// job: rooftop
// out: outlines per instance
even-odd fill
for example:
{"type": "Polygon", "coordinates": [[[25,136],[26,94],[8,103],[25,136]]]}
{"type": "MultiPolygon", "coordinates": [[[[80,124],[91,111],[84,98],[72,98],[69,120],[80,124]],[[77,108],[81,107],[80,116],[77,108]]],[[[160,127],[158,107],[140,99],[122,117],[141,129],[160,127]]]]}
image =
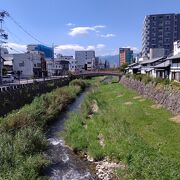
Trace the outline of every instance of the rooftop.
{"type": "Polygon", "coordinates": [[[151,63],[164,59],[163,55],[162,57],[152,59],[143,61],[142,60],[141,64],[147,64],[151,63]]]}
{"type": "Polygon", "coordinates": [[[168,60],[164,61],[164,62],[159,64],[153,67],[156,68],[165,68],[169,66],[170,66],[170,62],[171,61],[168,60]]]}
{"type": "Polygon", "coordinates": [[[179,54],[172,56],[168,58],[170,60],[175,59],[179,59],[180,58],[180,54],[179,54]]]}

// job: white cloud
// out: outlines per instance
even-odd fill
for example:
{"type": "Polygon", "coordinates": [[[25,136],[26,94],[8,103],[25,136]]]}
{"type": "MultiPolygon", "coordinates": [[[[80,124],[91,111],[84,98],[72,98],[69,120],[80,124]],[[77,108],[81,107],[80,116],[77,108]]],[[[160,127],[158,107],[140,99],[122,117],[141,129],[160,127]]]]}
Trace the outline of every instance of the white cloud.
{"type": "Polygon", "coordinates": [[[73,51],[80,50],[84,50],[84,47],[80,45],[76,44],[66,44],[64,45],[60,45],[55,47],[55,51],[59,51],[68,50],[75,50],[73,51]]]}
{"type": "Polygon", "coordinates": [[[76,25],[70,22],[65,25],[70,26],[74,26],[76,25]]]}
{"type": "Polygon", "coordinates": [[[77,44],[63,44],[65,45],[60,45],[55,47],[55,53],[59,53],[67,55],[74,55],[75,50],[76,51],[87,50],[95,50],[97,53],[103,50],[104,47],[105,49],[105,45],[103,44],[92,45],[84,46],[77,44]]]}
{"type": "Polygon", "coordinates": [[[5,47],[7,47],[9,51],[9,53],[22,53],[27,51],[27,45],[20,44],[9,42],[5,44],[5,47]]]}
{"type": "Polygon", "coordinates": [[[135,52],[136,53],[140,52],[139,51],[139,49],[137,47],[127,46],[123,48],[129,48],[135,52]]]}
{"type": "MultiPolygon", "coordinates": [[[[88,50],[93,50],[95,51],[97,56],[114,55],[118,54],[118,49],[108,49],[105,44],[101,44],[89,45],[85,46],[78,44],[63,44],[55,47],[55,53],[60,53],[64,55],[74,55],[75,53],[75,51],[88,50]]],[[[27,51],[27,45],[13,43],[11,42],[10,42],[6,44],[6,47],[8,47],[9,53],[22,53],[27,51]],[[11,48],[13,49],[10,49],[11,48]]]]}
{"type": "Polygon", "coordinates": [[[106,38],[115,37],[116,35],[111,33],[110,34],[100,35],[101,37],[106,38]]]}
{"type": "Polygon", "coordinates": [[[68,34],[71,36],[75,36],[80,35],[88,34],[90,31],[99,32],[98,29],[101,28],[105,28],[105,26],[103,25],[97,25],[95,26],[85,26],[72,28],[68,34]]]}
{"type": "Polygon", "coordinates": [[[84,49],[86,50],[95,50],[97,48],[93,45],[88,45],[90,46],[86,46],[88,47],[84,49]]]}
{"type": "Polygon", "coordinates": [[[103,44],[97,44],[96,48],[100,49],[105,48],[105,45],[103,44]]]}

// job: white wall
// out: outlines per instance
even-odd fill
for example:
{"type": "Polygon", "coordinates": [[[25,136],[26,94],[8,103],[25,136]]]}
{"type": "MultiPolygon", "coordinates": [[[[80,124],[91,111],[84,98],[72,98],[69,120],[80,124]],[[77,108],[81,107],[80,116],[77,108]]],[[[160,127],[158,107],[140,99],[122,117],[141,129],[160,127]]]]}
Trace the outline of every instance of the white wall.
{"type": "Polygon", "coordinates": [[[34,74],[33,73],[33,68],[41,68],[41,58],[40,54],[36,53],[25,53],[23,54],[13,54],[13,71],[18,72],[16,71],[20,71],[22,72],[21,77],[27,78],[31,78],[34,74]]]}
{"type": "Polygon", "coordinates": [[[71,72],[75,72],[76,71],[77,61],[74,59],[70,59],[69,62],[69,71],[71,72]]]}
{"type": "Polygon", "coordinates": [[[33,75],[33,66],[34,66],[33,62],[30,58],[30,55],[28,54],[14,54],[13,57],[13,71],[17,72],[18,71],[22,71],[22,72],[21,76],[24,77],[32,77],[33,75]]]}
{"type": "Polygon", "coordinates": [[[176,55],[180,53],[180,40],[175,42],[174,43],[174,55],[176,55]]]}

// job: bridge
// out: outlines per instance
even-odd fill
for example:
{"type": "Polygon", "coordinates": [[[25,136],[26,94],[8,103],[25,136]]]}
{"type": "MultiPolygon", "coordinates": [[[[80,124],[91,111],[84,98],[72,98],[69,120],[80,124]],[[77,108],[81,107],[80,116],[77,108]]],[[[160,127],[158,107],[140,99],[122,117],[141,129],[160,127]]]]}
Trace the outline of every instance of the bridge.
{"type": "MultiPolygon", "coordinates": [[[[0,92],[8,91],[11,90],[15,89],[19,89],[23,88],[27,86],[31,86],[35,82],[38,84],[43,84],[47,82],[47,83],[53,81],[51,82],[58,81],[62,81],[67,79],[69,77],[67,76],[55,76],[57,77],[45,78],[47,79],[40,78],[42,79],[37,79],[34,81],[33,79],[29,80],[23,80],[13,83],[6,84],[2,86],[0,86],[0,92]]],[[[82,73],[76,73],[72,74],[72,78],[88,78],[100,76],[114,76],[119,77],[119,81],[121,79],[122,73],[115,71],[86,71],[82,73]]]]}
{"type": "Polygon", "coordinates": [[[73,74],[74,77],[77,78],[86,78],[90,77],[105,76],[114,76],[119,77],[119,81],[122,76],[122,73],[114,71],[85,71],[87,72],[73,74]]]}

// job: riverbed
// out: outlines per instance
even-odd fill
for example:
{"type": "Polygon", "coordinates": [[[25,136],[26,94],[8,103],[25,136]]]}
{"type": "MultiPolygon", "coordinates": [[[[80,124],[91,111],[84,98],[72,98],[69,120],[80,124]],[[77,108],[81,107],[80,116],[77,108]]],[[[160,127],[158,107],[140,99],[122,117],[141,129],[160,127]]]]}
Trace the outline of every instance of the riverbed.
{"type": "Polygon", "coordinates": [[[48,167],[46,167],[43,171],[43,175],[46,176],[50,177],[50,179],[55,180],[93,180],[97,179],[96,176],[91,169],[88,162],[83,160],[77,155],[68,147],[65,144],[63,137],[60,136],[60,133],[63,132],[64,128],[64,124],[67,120],[68,122],[69,115],[70,113],[79,111],[85,97],[88,91],[87,89],[86,91],[80,94],[73,103],[68,106],[65,112],[62,112],[58,119],[51,124],[48,128],[47,135],[48,140],[50,144],[47,151],[46,150],[45,155],[50,162],[51,162],[48,167]]]}

